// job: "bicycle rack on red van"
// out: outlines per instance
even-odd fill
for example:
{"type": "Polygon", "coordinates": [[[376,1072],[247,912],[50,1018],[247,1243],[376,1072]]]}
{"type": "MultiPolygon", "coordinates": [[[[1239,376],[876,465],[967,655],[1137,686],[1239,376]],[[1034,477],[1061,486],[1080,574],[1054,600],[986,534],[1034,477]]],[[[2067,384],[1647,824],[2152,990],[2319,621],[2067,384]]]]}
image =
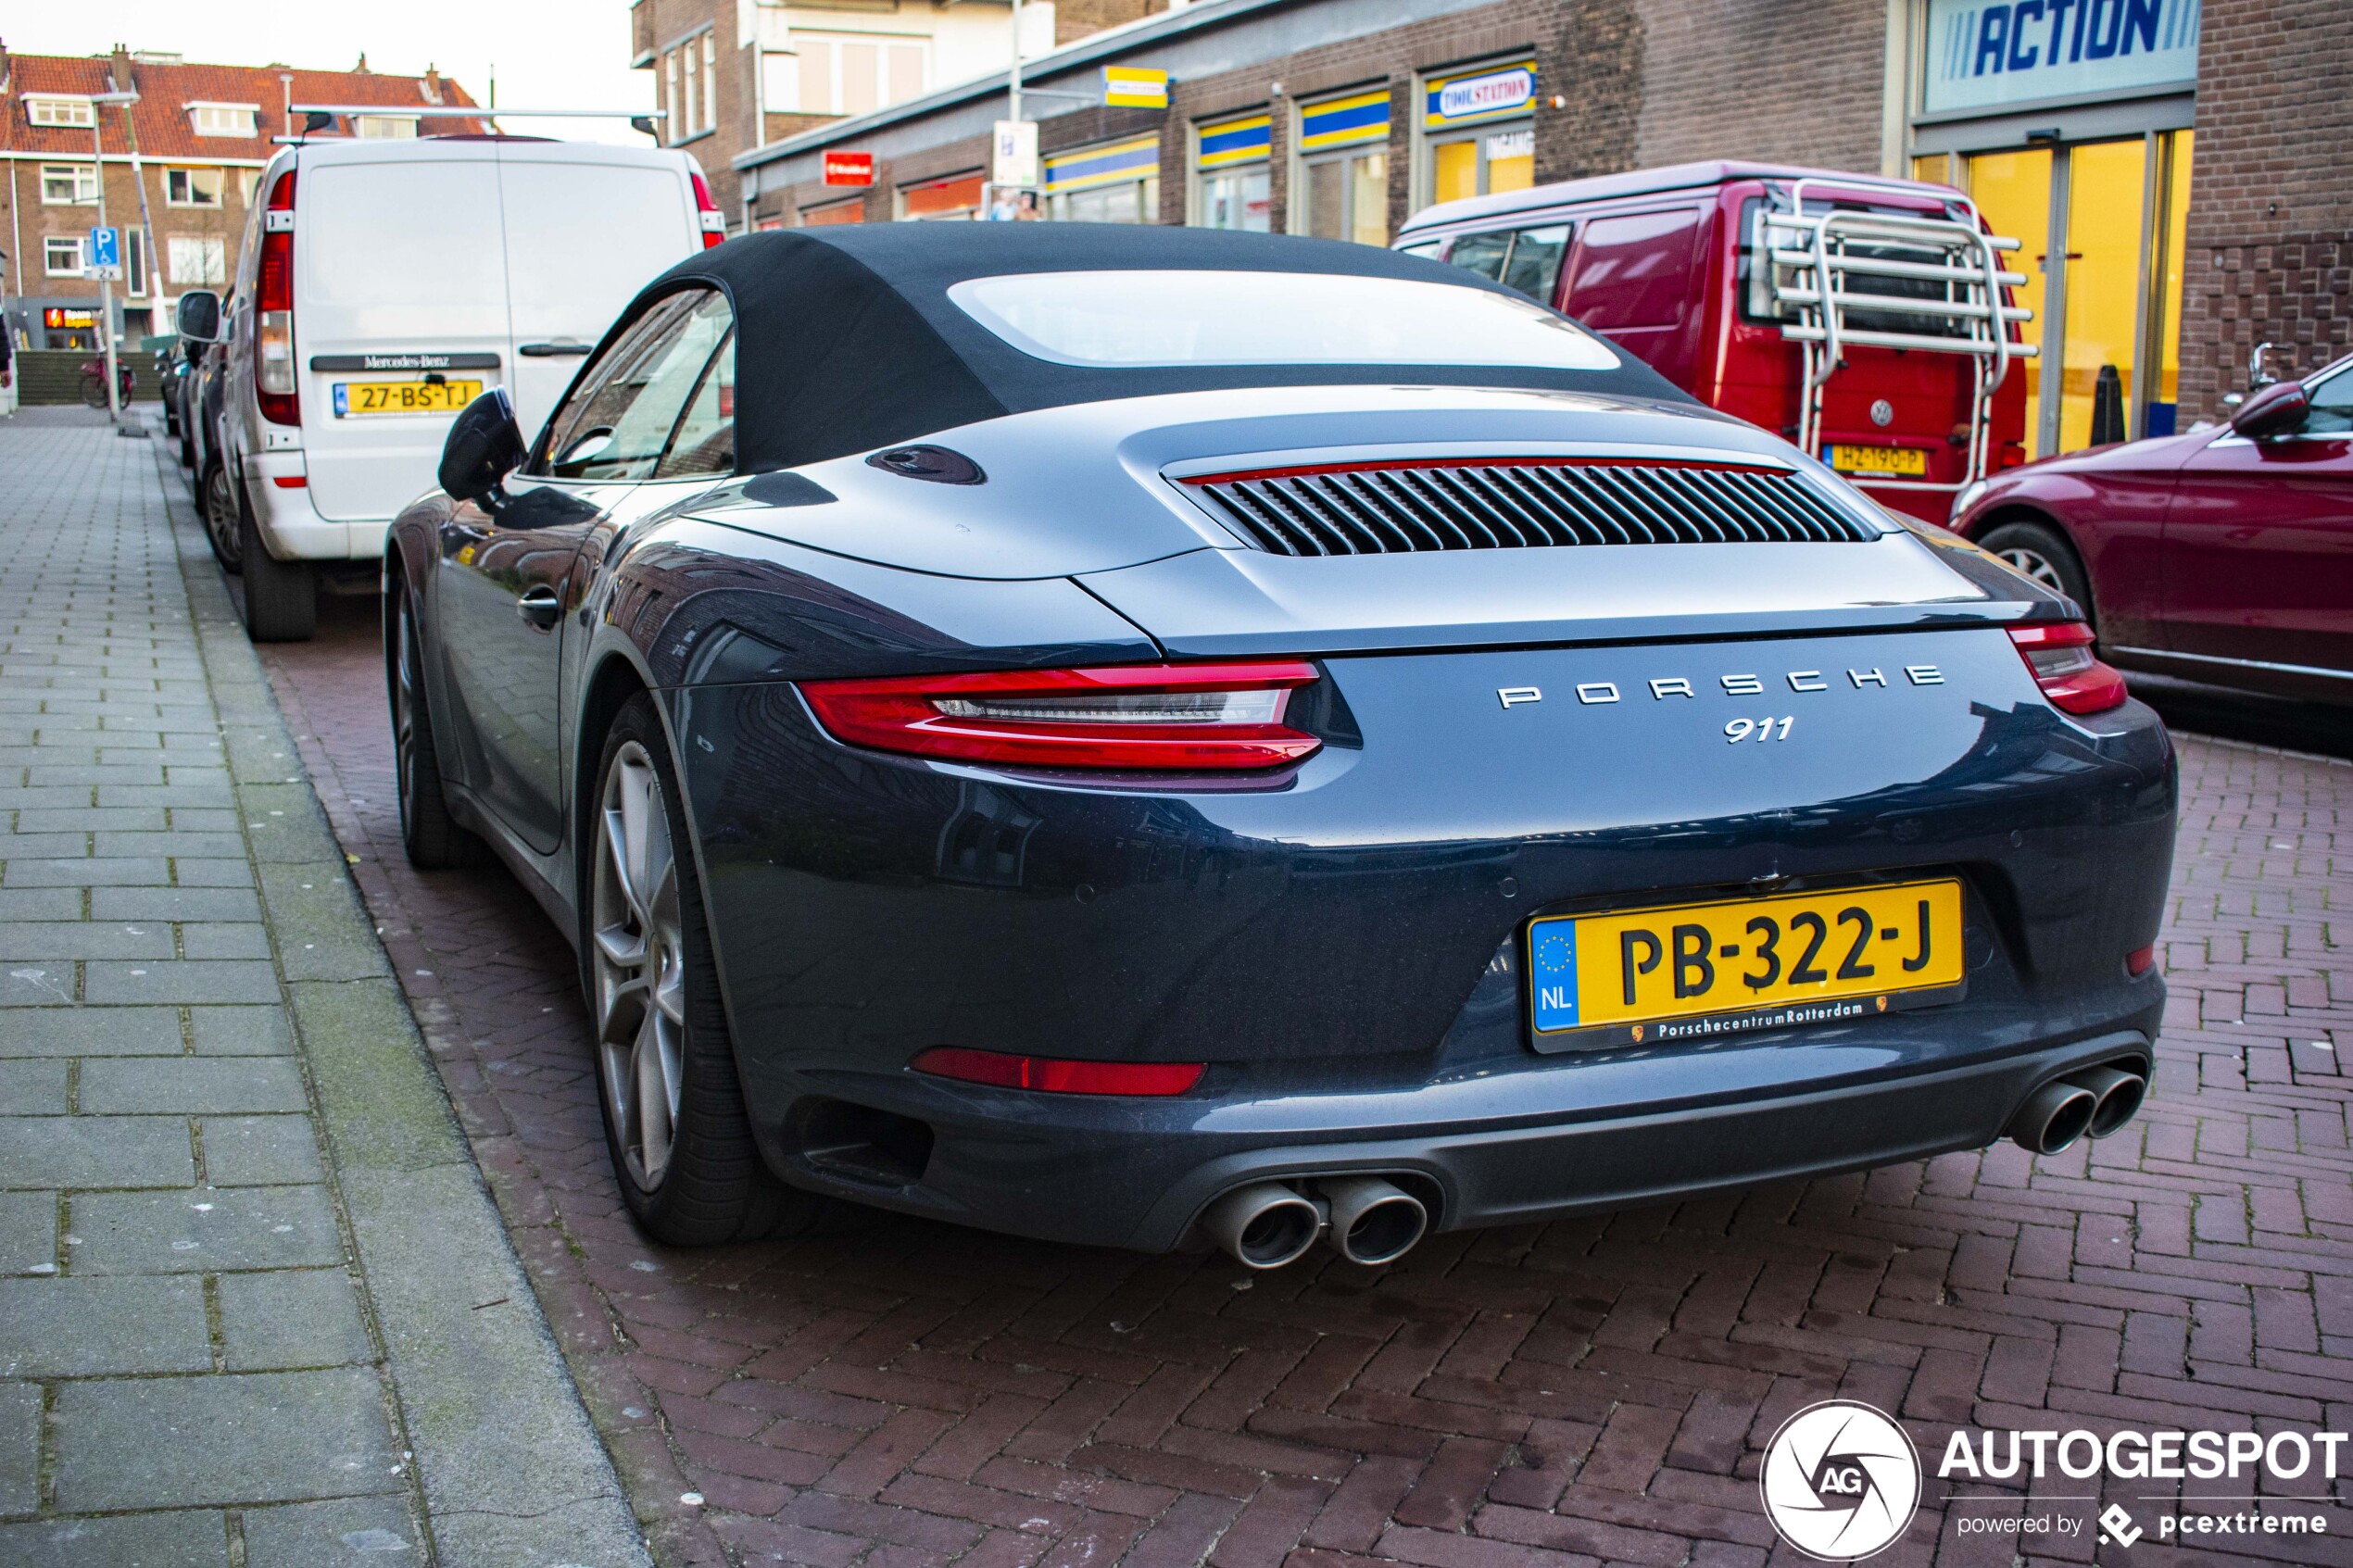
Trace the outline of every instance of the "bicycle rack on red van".
{"type": "Polygon", "coordinates": [[[1831,207],[1807,212],[1808,186],[1820,203],[1833,191],[1898,190],[1916,199],[1920,187],[1844,175],[1832,180],[1797,179],[1786,188],[1790,210],[1764,212],[1758,221],[1769,234],[1774,299],[1798,313],[1781,334],[1803,346],[1803,384],[1797,445],[1821,457],[1823,390],[1843,364],[1850,345],[1966,355],[1974,361],[1966,473],[1955,483],[1873,476],[1863,482],[1876,487],[1955,493],[1988,474],[1994,395],[2009,373],[2011,360],[2036,357],[2038,346],[2011,340],[2010,326],[2032,320],[2031,309],[2004,303],[2003,288],[2026,283],[2024,275],[2003,269],[1998,254],[2020,249],[2020,240],[1985,233],[1973,203],[1957,194],[1946,198],[1946,217],[1831,207]],[[1964,329],[1958,335],[1881,330],[1849,323],[1856,311],[1943,319],[1964,329]],[[1944,298],[1897,297],[1856,290],[1849,282],[1871,278],[1942,283],[1944,298]]]}

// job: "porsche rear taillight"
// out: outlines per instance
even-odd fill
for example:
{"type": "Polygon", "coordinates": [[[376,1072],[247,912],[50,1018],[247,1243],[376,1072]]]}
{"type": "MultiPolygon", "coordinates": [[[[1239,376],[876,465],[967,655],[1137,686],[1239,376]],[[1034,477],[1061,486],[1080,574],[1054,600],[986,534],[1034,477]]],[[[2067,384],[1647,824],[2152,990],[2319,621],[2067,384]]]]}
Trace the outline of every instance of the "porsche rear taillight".
{"type": "Polygon", "coordinates": [[[2093,631],[2081,621],[2013,627],[2008,633],[2045,696],[2063,711],[2082,716],[2119,708],[2127,698],[2123,675],[2095,657],[2093,631]]]}
{"type": "Polygon", "coordinates": [[[1304,759],[1320,747],[1320,739],[1283,722],[1291,692],[1318,680],[1316,667],[1302,660],[1214,664],[1131,666],[801,683],[800,689],[823,726],[840,742],[885,751],[968,762],[1032,767],[1202,771],[1265,768],[1304,759]]]}
{"type": "Polygon", "coordinates": [[[723,243],[726,238],[724,215],[718,207],[703,174],[696,169],[691,175],[704,248],[712,248],[723,243]]]}
{"type": "Polygon", "coordinates": [[[298,425],[300,421],[294,345],[294,235],[296,172],[292,169],[279,175],[271,191],[264,214],[256,296],[257,320],[255,375],[258,407],[264,419],[277,424],[298,425]]]}

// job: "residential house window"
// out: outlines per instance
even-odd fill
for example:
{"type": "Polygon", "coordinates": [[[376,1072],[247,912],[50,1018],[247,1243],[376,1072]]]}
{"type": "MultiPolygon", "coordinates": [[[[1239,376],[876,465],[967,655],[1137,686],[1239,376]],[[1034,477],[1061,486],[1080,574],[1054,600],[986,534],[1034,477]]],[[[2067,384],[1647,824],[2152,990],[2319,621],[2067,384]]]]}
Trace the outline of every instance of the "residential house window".
{"type": "Polygon", "coordinates": [[[1296,145],[1301,158],[1292,186],[1299,207],[1291,226],[1293,232],[1380,246],[1388,242],[1390,91],[1385,85],[1301,107],[1296,145]]]}
{"type": "Polygon", "coordinates": [[[94,165],[69,164],[43,164],[41,168],[41,198],[44,205],[94,205],[97,199],[97,172],[94,165]]]}
{"type": "Polygon", "coordinates": [[[243,206],[249,210],[255,204],[262,170],[252,169],[245,169],[236,171],[243,206]]]}
{"type": "Polygon", "coordinates": [[[355,135],[361,139],[414,139],[418,134],[418,121],[416,117],[390,115],[362,115],[355,117],[355,135]]]}
{"type": "Polygon", "coordinates": [[[705,131],[716,130],[716,61],[714,34],[706,32],[701,41],[701,57],[703,84],[700,106],[701,116],[698,129],[705,131]]]}
{"type": "Polygon", "coordinates": [[[925,91],[926,57],[925,42],[877,35],[796,33],[791,40],[799,54],[799,70],[790,77],[771,74],[766,106],[771,111],[860,115],[914,98],[925,91]]]}
{"type": "Polygon", "coordinates": [[[44,272],[50,277],[80,277],[83,269],[82,237],[51,235],[44,238],[44,272]]]}
{"type": "Polygon", "coordinates": [[[680,111],[679,129],[682,138],[696,134],[700,129],[699,98],[699,72],[695,69],[691,44],[677,52],[681,58],[684,85],[683,107],[680,111]]]}
{"type": "Polygon", "coordinates": [[[194,133],[199,136],[251,138],[257,134],[258,106],[195,102],[185,106],[190,115],[194,133]]]}
{"type": "Polygon", "coordinates": [[[145,231],[136,226],[124,228],[121,232],[122,257],[128,295],[132,297],[143,297],[148,293],[148,270],[145,231]]]}
{"type": "Polygon", "coordinates": [[[167,205],[176,207],[218,207],[222,205],[226,171],[219,169],[173,169],[165,170],[165,190],[167,205]]]}
{"type": "Polygon", "coordinates": [[[29,97],[25,100],[28,121],[34,126],[90,129],[94,119],[94,106],[85,97],[29,97]]]}
{"type": "Polygon", "coordinates": [[[218,237],[174,236],[169,238],[167,247],[170,282],[182,286],[223,285],[227,279],[225,240],[218,237]]]}

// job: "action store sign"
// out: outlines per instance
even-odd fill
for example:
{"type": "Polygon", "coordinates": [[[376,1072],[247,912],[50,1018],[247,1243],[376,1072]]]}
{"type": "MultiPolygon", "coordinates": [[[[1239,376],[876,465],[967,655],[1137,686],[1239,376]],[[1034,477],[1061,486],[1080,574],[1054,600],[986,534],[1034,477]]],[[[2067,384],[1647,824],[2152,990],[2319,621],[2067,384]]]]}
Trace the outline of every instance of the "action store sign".
{"type": "MultiPolygon", "coordinates": [[[[2353,1458],[2347,1433],[2150,1430],[1990,1431],[1963,1429],[1952,1433],[1934,1469],[1947,1532],[2008,1542],[2014,1556],[2082,1554],[2049,1543],[2081,1539],[2091,1526],[2102,1547],[2121,1550],[2142,1541],[2229,1556],[2233,1543],[2271,1537],[2268,1557],[2280,1554],[2285,1538],[2328,1535],[2334,1482],[2353,1458]],[[2095,1517],[2032,1500],[2055,1477],[2110,1496],[2095,1517]],[[2183,1509],[2202,1499],[2178,1482],[2213,1483],[2210,1508],[2183,1509]]],[[[1768,1445],[1758,1481],[1765,1511],[1779,1535],[1801,1554],[1820,1562],[1853,1562],[1871,1558],[1903,1539],[1918,1512],[1924,1490],[1922,1459],[1906,1430],[1883,1411],[1857,1401],[1831,1400],[1810,1406],[1788,1419],[1768,1445]]]]}
{"type": "Polygon", "coordinates": [[[2187,89],[2196,84],[2201,0],[2014,0],[2007,5],[1978,0],[1929,0],[1922,111],[1931,115],[1982,111],[2052,101],[2187,89]]]}

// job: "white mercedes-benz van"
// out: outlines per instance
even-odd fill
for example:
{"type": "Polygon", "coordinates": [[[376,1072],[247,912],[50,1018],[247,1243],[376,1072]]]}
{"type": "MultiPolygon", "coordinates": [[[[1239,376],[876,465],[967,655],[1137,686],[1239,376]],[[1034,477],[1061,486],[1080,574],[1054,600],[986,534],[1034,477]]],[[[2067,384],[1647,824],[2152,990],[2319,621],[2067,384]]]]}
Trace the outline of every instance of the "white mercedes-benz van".
{"type": "Polygon", "coordinates": [[[225,338],[223,453],[234,493],[249,634],[257,641],[305,640],[313,633],[321,582],[373,583],[390,519],[434,482],[447,427],[455,413],[488,386],[505,386],[523,429],[536,431],[612,317],[655,274],[725,233],[699,168],[683,152],[512,137],[447,136],[390,142],[320,141],[283,149],[265,169],[245,242],[225,338]]]}

